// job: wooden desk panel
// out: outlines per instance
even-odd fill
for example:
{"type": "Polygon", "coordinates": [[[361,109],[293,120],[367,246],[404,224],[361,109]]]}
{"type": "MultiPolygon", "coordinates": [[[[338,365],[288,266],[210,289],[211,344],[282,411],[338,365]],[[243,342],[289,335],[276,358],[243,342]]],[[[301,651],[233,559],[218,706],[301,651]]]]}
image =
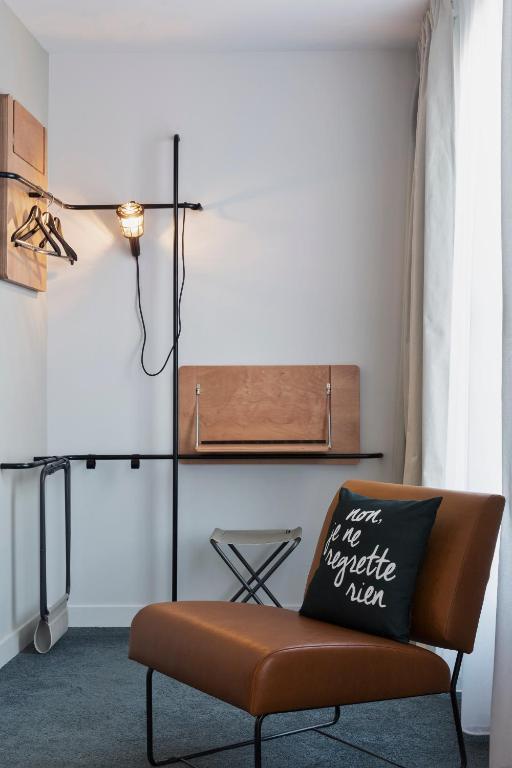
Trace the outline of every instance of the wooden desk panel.
{"type": "MultiPolygon", "coordinates": [[[[359,427],[359,368],[355,366],[183,366],[179,373],[180,399],[180,454],[234,453],[249,452],[274,453],[319,453],[318,462],[328,453],[356,453],[360,450],[359,427]],[[196,388],[200,386],[199,404],[200,445],[196,445],[196,388]],[[331,447],[328,446],[328,384],[331,392],[331,447]]],[[[345,462],[357,463],[356,459],[345,462]]]]}

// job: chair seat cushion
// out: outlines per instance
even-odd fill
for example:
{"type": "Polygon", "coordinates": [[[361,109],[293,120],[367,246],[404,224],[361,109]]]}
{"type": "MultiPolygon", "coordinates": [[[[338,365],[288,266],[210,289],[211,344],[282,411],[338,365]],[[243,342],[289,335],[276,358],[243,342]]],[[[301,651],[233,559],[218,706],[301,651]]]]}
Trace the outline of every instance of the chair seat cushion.
{"type": "Polygon", "coordinates": [[[445,692],[449,690],[450,674],[447,664],[436,654],[420,647],[347,629],[305,617],[287,609],[228,602],[185,602],[151,604],[138,613],[133,620],[130,638],[129,658],[255,715],[445,692]]]}

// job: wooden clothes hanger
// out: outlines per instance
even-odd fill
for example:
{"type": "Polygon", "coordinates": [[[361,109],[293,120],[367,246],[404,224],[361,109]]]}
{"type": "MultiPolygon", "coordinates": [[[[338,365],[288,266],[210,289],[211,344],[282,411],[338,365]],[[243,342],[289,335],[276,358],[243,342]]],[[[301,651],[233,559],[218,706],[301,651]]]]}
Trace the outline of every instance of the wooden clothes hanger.
{"type": "Polygon", "coordinates": [[[11,239],[15,246],[24,248],[32,251],[66,259],[72,264],[77,260],[77,254],[63,238],[61,224],[59,218],[55,219],[49,211],[42,212],[38,205],[33,205],[27,218],[12,234],[11,239]],[[38,246],[27,241],[39,231],[44,235],[38,246]],[[64,250],[64,255],[61,250],[60,244],[64,250]],[[47,243],[51,248],[51,250],[46,247],[47,243]]]}
{"type": "MultiPolygon", "coordinates": [[[[59,254],[60,257],[68,259],[71,265],[78,259],[78,257],[75,251],[67,242],[64,238],[62,232],[62,227],[60,218],[53,216],[49,211],[45,211],[42,215],[41,219],[49,231],[53,234],[55,238],[62,247],[64,249],[65,255],[59,254]]],[[[39,245],[40,248],[44,248],[47,241],[46,235],[39,245]]]]}

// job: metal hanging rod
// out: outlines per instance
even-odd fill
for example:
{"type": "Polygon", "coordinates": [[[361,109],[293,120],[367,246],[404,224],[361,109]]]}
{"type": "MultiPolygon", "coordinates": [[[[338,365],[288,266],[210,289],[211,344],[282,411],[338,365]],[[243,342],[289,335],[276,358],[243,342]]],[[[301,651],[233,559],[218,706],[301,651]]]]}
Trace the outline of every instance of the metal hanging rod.
{"type": "MultiPolygon", "coordinates": [[[[88,469],[96,469],[96,461],[130,461],[132,468],[136,469],[140,468],[140,460],[173,460],[175,456],[171,453],[145,454],[132,453],[130,454],[76,454],[64,455],[68,461],[85,461],[88,469]]],[[[36,456],[33,461],[45,460],[47,458],[36,456]]],[[[5,465],[0,465],[0,468],[6,468],[5,465]]]]}
{"type": "MultiPolygon", "coordinates": [[[[285,460],[302,461],[320,461],[380,459],[385,455],[381,452],[367,453],[329,453],[323,454],[301,452],[266,453],[258,452],[240,452],[233,453],[178,454],[178,461],[201,462],[215,461],[217,463],[222,463],[250,461],[277,462],[285,460]]],[[[85,461],[88,469],[95,469],[97,461],[130,461],[132,469],[139,469],[141,461],[156,460],[174,460],[174,454],[75,454],[59,456],[43,457],[36,456],[32,462],[8,462],[0,463],[0,469],[26,469],[43,466],[58,460],[78,461],[85,461]]]]}
{"type": "MultiPolygon", "coordinates": [[[[17,173],[12,172],[0,171],[0,178],[2,178],[16,181],[26,187],[29,191],[29,196],[34,198],[45,199],[60,206],[63,209],[84,211],[91,210],[116,210],[120,204],[69,204],[61,200],[50,192],[45,190],[17,173]]],[[[141,203],[145,209],[174,209],[174,203],[141,203]]],[[[203,210],[201,203],[185,203],[178,203],[178,209],[203,210]]]]}
{"type": "Polygon", "coordinates": [[[283,460],[306,461],[343,460],[374,459],[378,459],[383,458],[383,452],[367,453],[345,453],[295,452],[268,453],[260,452],[205,453],[203,454],[179,454],[179,460],[192,461],[204,461],[227,462],[235,460],[237,461],[274,461],[278,462],[283,460]]]}
{"type": "MultiPolygon", "coordinates": [[[[134,458],[137,458],[141,460],[169,460],[173,459],[173,454],[141,454],[134,453],[130,454],[76,454],[66,455],[66,458],[72,461],[84,461],[91,459],[102,461],[130,460],[134,458]]],[[[42,457],[35,457],[35,459],[44,458],[42,457]]]]}
{"type": "Polygon", "coordinates": [[[52,456],[54,457],[36,457],[33,461],[27,462],[5,462],[0,464],[0,469],[29,469],[44,466],[59,460],[63,457],[52,456]]]}
{"type": "MultiPolygon", "coordinates": [[[[354,453],[331,453],[321,454],[317,453],[297,452],[267,453],[257,452],[213,453],[199,454],[178,454],[178,460],[195,461],[213,461],[224,462],[250,460],[280,461],[284,459],[303,460],[343,460],[376,459],[383,458],[384,454],[380,452],[354,453]]],[[[70,461],[85,461],[91,464],[97,461],[121,461],[174,460],[174,454],[170,453],[140,454],[135,453],[125,454],[72,454],[60,456],[35,456],[33,462],[17,463],[0,463],[0,469],[19,469],[40,466],[51,461],[64,458],[70,461]]]]}

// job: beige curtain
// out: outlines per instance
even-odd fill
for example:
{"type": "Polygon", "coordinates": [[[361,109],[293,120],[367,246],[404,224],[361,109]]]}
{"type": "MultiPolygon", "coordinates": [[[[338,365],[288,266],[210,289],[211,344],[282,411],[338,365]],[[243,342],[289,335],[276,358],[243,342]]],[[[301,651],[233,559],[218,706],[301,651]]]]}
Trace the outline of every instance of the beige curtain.
{"type": "Polygon", "coordinates": [[[418,48],[419,82],[418,87],[415,149],[407,239],[407,245],[404,275],[405,282],[403,292],[404,300],[402,332],[402,342],[405,448],[403,478],[404,483],[417,485],[421,483],[422,400],[423,300],[424,223],[425,197],[426,90],[428,62],[431,38],[431,13],[428,11],[423,22],[418,48]]]}
{"type": "Polygon", "coordinates": [[[419,77],[415,151],[406,256],[403,311],[402,366],[403,376],[405,448],[403,482],[418,485],[425,481],[423,474],[423,425],[425,413],[435,412],[440,380],[429,371],[430,350],[449,323],[443,323],[450,311],[450,302],[443,294],[443,280],[438,270],[439,254],[446,254],[446,270],[450,269],[453,246],[454,173],[454,106],[453,83],[453,14],[450,0],[432,0],[423,21],[418,48],[419,77]],[[429,286],[425,293],[423,284],[427,275],[429,286]],[[425,344],[424,337],[425,328],[427,335],[425,344]]]}

